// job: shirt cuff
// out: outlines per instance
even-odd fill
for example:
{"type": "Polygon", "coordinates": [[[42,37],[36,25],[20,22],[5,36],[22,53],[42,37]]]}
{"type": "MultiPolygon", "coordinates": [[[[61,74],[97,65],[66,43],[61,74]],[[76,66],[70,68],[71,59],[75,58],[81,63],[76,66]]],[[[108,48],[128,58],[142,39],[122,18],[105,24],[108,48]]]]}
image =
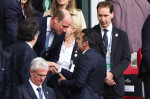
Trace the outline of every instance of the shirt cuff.
{"type": "Polygon", "coordinates": [[[58,70],[58,73],[61,73],[62,68],[61,66],[58,70]]]}

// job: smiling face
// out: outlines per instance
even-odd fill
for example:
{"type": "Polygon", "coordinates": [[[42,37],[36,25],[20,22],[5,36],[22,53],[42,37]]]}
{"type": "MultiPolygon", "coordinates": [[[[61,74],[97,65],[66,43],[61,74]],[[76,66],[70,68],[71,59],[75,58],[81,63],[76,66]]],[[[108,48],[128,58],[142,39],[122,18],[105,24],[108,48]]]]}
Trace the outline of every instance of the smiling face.
{"type": "Polygon", "coordinates": [[[114,17],[114,13],[112,12],[111,14],[110,11],[109,7],[104,7],[100,8],[99,6],[97,13],[97,16],[100,24],[103,28],[107,28],[111,23],[111,19],[114,17]]]}

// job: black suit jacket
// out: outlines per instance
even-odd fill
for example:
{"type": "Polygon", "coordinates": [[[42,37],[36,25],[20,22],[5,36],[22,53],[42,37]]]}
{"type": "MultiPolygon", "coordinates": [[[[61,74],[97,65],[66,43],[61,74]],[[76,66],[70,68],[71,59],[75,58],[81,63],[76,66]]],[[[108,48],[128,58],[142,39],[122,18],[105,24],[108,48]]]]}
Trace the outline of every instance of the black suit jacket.
{"type": "Polygon", "coordinates": [[[0,99],[9,99],[11,94],[11,79],[12,81],[10,66],[10,54],[5,51],[2,50],[2,46],[0,42],[0,99]]]}
{"type": "Polygon", "coordinates": [[[20,3],[19,4],[18,0],[0,0],[3,2],[1,3],[0,4],[1,7],[0,11],[3,11],[1,12],[0,13],[0,28],[2,33],[1,36],[1,40],[3,47],[4,48],[5,48],[9,45],[15,42],[17,33],[18,22],[23,19],[22,9],[20,3]]]}
{"type": "Polygon", "coordinates": [[[150,59],[149,61],[150,57],[150,15],[149,15],[146,20],[143,26],[142,31],[142,47],[141,51],[143,56],[142,57],[142,58],[139,71],[139,77],[142,78],[143,74],[146,73],[149,75],[150,75],[150,59]]]}
{"type": "MultiPolygon", "coordinates": [[[[47,17],[44,17],[42,20],[42,22],[40,26],[40,34],[36,43],[34,47],[34,49],[38,56],[40,56],[47,60],[55,62],[57,62],[59,58],[60,49],[65,36],[65,33],[61,34],[63,35],[57,35],[55,32],[54,40],[53,38],[52,44],[46,51],[44,47],[45,45],[46,36],[47,22],[47,17]]],[[[50,17],[49,15],[48,17],[50,17]]]]}
{"type": "Polygon", "coordinates": [[[63,80],[60,85],[63,87],[72,89],[71,90],[71,99],[101,99],[102,92],[104,85],[104,79],[106,76],[106,66],[105,59],[94,49],[89,49],[83,54],[82,54],[77,62],[77,65],[76,65],[73,73],[70,72],[64,69],[62,69],[61,73],[65,76],[67,80],[63,80]]]}
{"type": "MultiPolygon", "coordinates": [[[[12,99],[38,99],[30,83],[29,82],[28,80],[27,82],[21,85],[14,89],[12,97],[12,99]]],[[[54,91],[50,88],[43,84],[42,87],[44,94],[46,99],[56,99],[55,96],[54,91]]]]}
{"type": "Polygon", "coordinates": [[[36,53],[34,51],[26,42],[22,41],[16,41],[15,43],[7,47],[6,50],[8,52],[11,54],[11,63],[12,79],[13,87],[14,87],[23,83],[27,81],[30,77],[30,64],[33,59],[37,57],[36,53]]]}
{"type": "MultiPolygon", "coordinates": [[[[128,66],[129,65],[131,56],[130,51],[128,38],[126,33],[123,31],[119,29],[114,26],[113,25],[112,36],[112,40],[111,57],[111,71],[114,75],[114,79],[116,83],[117,84],[113,86],[115,91],[119,96],[123,96],[125,94],[124,89],[124,78],[123,73],[128,66]]],[[[101,31],[99,24],[93,27],[96,32],[100,35],[100,43],[98,47],[99,48],[97,48],[101,55],[102,54],[104,58],[105,56],[105,49],[102,38],[101,31]]]]}

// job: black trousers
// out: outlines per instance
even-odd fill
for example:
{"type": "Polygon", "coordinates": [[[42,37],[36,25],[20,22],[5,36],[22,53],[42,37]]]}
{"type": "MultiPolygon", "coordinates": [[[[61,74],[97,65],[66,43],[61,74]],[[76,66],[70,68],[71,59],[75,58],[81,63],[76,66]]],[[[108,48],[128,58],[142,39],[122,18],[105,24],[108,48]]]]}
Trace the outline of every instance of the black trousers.
{"type": "Polygon", "coordinates": [[[143,76],[144,85],[145,95],[145,99],[150,99],[150,74],[148,73],[144,73],[143,76]]]}
{"type": "Polygon", "coordinates": [[[109,86],[105,84],[104,83],[104,88],[103,93],[104,99],[122,99],[122,96],[118,96],[115,92],[113,86],[109,86]]]}

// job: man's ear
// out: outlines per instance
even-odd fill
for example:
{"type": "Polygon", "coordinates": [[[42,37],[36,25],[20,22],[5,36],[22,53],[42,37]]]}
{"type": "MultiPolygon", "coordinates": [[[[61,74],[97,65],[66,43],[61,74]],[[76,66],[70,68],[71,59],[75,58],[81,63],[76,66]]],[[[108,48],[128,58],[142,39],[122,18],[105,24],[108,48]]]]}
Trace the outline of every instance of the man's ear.
{"type": "Polygon", "coordinates": [[[54,23],[57,23],[58,21],[58,17],[55,17],[54,19],[54,23]]]}
{"type": "Polygon", "coordinates": [[[83,42],[83,46],[85,47],[89,45],[88,41],[84,41],[86,42],[83,42]]]}

